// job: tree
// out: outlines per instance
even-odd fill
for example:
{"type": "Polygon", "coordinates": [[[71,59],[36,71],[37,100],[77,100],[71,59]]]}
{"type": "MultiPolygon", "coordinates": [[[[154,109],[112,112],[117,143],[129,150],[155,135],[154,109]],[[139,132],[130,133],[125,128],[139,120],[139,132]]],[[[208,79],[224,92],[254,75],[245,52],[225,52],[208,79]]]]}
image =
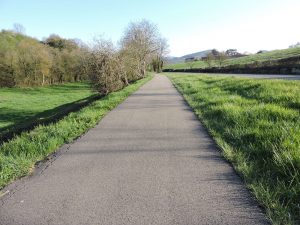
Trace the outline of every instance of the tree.
{"type": "Polygon", "coordinates": [[[164,38],[159,38],[157,41],[158,49],[155,56],[153,57],[152,62],[152,68],[154,72],[160,73],[162,70],[164,63],[164,58],[169,52],[169,46],[166,39],[164,38]]]}
{"type": "Polygon", "coordinates": [[[15,33],[21,34],[25,34],[26,29],[25,28],[22,24],[16,23],[12,26],[14,27],[13,30],[15,33]]]}
{"type": "Polygon", "coordinates": [[[215,57],[217,62],[218,62],[220,68],[222,66],[224,62],[227,58],[227,56],[225,52],[219,52],[217,56],[215,57]]]}
{"type": "Polygon", "coordinates": [[[215,49],[214,48],[211,52],[211,54],[214,56],[212,57],[217,57],[219,54],[219,52],[215,49]]]}
{"type": "Polygon", "coordinates": [[[244,56],[244,55],[238,52],[237,49],[229,49],[227,50],[226,50],[225,54],[227,55],[225,56],[232,57],[239,57],[244,56]]]}
{"type": "Polygon", "coordinates": [[[73,39],[66,39],[62,38],[58,35],[54,34],[51,34],[49,37],[44,40],[44,43],[54,48],[58,48],[60,50],[67,49],[65,50],[71,51],[75,49],[78,49],[78,44],[77,46],[78,41],[77,39],[71,40],[73,39]]]}
{"type": "Polygon", "coordinates": [[[192,60],[190,60],[185,63],[189,66],[190,70],[191,69],[195,66],[196,62],[196,60],[194,59],[192,60]]]}
{"type": "Polygon", "coordinates": [[[151,62],[155,56],[159,55],[161,39],[157,26],[153,24],[146,20],[142,20],[141,22],[134,23],[130,23],[128,27],[125,32],[125,33],[120,42],[123,50],[124,54],[128,54],[127,58],[129,58],[132,64],[133,62],[137,70],[137,74],[141,77],[145,77],[147,67],[151,62]]]}
{"type": "Polygon", "coordinates": [[[90,77],[93,83],[95,88],[102,94],[106,95],[110,92],[118,90],[125,86],[122,80],[122,75],[123,71],[119,60],[119,56],[117,51],[112,42],[107,40],[101,39],[97,39],[90,56],[89,62],[90,66],[90,77]]]}
{"type": "Polygon", "coordinates": [[[295,48],[300,47],[300,42],[297,43],[293,45],[290,45],[289,48],[295,48]]]}
{"type": "Polygon", "coordinates": [[[15,57],[16,71],[16,82],[18,86],[30,86],[43,85],[47,82],[52,62],[49,52],[43,45],[31,40],[24,39],[18,44],[17,53],[15,57]]]}
{"type": "Polygon", "coordinates": [[[203,59],[205,63],[206,63],[209,68],[212,67],[213,62],[215,59],[215,57],[213,53],[212,52],[208,54],[207,57],[206,57],[203,59]]]}

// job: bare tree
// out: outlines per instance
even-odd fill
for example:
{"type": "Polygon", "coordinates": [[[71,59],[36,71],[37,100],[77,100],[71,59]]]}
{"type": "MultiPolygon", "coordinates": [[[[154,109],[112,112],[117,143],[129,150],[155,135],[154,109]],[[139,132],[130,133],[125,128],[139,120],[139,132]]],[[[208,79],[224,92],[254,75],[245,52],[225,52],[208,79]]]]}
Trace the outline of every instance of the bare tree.
{"type": "Polygon", "coordinates": [[[124,53],[129,54],[130,61],[135,63],[136,68],[138,73],[141,77],[145,77],[147,67],[160,50],[159,41],[160,37],[157,26],[153,24],[146,20],[142,20],[141,22],[134,23],[130,23],[126,30],[124,35],[120,42],[124,53]]]}
{"type": "Polygon", "coordinates": [[[209,53],[203,60],[207,65],[210,69],[211,68],[214,60],[215,60],[215,57],[213,53],[209,53]]]}
{"type": "Polygon", "coordinates": [[[16,23],[13,25],[13,31],[20,34],[25,34],[26,29],[25,28],[22,24],[16,23]]]}
{"type": "Polygon", "coordinates": [[[90,62],[90,77],[93,82],[94,86],[100,93],[105,95],[112,91],[118,90],[122,88],[124,84],[121,77],[123,73],[118,53],[116,49],[111,41],[102,39],[98,39],[95,44],[90,55],[89,64],[90,62]]]}
{"type": "Polygon", "coordinates": [[[165,56],[169,53],[169,46],[166,39],[161,37],[157,41],[157,51],[155,57],[153,57],[152,62],[152,67],[154,71],[160,73],[162,70],[164,64],[164,60],[165,56]]]}
{"type": "Polygon", "coordinates": [[[218,62],[219,67],[221,67],[226,59],[227,59],[227,56],[225,52],[219,52],[217,56],[215,57],[217,62],[218,62]]]}
{"type": "Polygon", "coordinates": [[[191,61],[187,61],[186,63],[189,67],[189,69],[191,69],[195,66],[196,62],[196,60],[189,60],[191,61]]]}

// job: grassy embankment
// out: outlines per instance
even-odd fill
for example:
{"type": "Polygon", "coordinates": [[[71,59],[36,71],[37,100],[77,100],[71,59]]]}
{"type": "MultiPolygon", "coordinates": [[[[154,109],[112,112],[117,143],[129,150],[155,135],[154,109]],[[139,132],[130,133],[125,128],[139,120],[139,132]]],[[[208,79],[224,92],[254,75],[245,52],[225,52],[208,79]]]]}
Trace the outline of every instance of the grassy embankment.
{"type": "Polygon", "coordinates": [[[231,162],[244,179],[247,185],[261,204],[265,207],[267,214],[274,224],[300,224],[300,100],[300,83],[296,81],[262,80],[244,78],[203,76],[172,74],[168,74],[174,83],[207,128],[212,136],[223,151],[224,156],[231,162]]]}
{"type": "Polygon", "coordinates": [[[70,83],[37,88],[0,88],[0,140],[9,138],[15,133],[17,133],[25,129],[29,129],[33,126],[39,124],[51,121],[56,118],[58,119],[62,116],[91,100],[97,95],[91,88],[90,84],[81,82],[83,83],[70,83]]]}
{"type": "MultiPolygon", "coordinates": [[[[18,178],[26,175],[30,173],[31,169],[37,161],[43,160],[46,156],[53,152],[60,146],[65,143],[69,142],[86,132],[89,128],[94,127],[101,118],[109,111],[115,107],[124,100],[132,93],[138,89],[142,85],[153,77],[149,76],[132,84],[119,91],[111,93],[76,112],[72,112],[57,122],[46,125],[39,125],[29,132],[25,132],[6,143],[0,146],[0,189],[12,181],[18,178]]],[[[29,104],[34,107],[32,103],[29,104]]]]}
{"type": "MultiPolygon", "coordinates": [[[[300,57],[300,47],[288,49],[280,50],[276,50],[259,54],[256,54],[238,58],[228,59],[224,61],[222,66],[224,67],[234,65],[243,65],[257,63],[270,62],[275,61],[282,59],[286,59],[294,57],[300,57]]],[[[179,64],[174,64],[167,65],[163,68],[165,69],[190,69],[191,65],[190,63],[177,63],[179,64]]],[[[192,64],[192,68],[200,68],[204,69],[209,67],[208,66],[206,62],[201,61],[197,61],[192,64]]],[[[215,62],[211,65],[217,67],[219,66],[217,62],[215,62]]]]}

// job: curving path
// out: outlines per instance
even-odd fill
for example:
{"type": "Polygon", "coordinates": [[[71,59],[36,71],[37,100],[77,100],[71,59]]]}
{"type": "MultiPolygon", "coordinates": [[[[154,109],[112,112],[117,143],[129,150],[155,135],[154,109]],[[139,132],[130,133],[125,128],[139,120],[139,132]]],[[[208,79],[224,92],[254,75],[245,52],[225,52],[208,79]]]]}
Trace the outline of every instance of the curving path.
{"type": "Polygon", "coordinates": [[[196,224],[227,225],[253,225],[268,224],[265,216],[250,195],[240,179],[229,164],[221,157],[215,145],[191,110],[186,104],[182,97],[172,85],[168,78],[162,75],[156,75],[152,80],[103,118],[98,125],[72,144],[63,146],[56,155],[50,160],[39,167],[32,176],[20,180],[7,187],[4,191],[11,191],[0,199],[0,224],[11,225],[28,225],[59,224],[64,225],[89,224],[118,225],[122,224],[151,225],[191,225],[196,224]]]}

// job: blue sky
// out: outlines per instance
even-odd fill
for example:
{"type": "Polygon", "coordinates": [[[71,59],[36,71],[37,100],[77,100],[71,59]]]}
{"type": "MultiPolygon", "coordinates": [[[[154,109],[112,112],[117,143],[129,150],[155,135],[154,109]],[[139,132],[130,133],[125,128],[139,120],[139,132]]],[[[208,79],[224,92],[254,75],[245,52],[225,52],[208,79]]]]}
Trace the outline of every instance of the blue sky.
{"type": "Polygon", "coordinates": [[[117,42],[129,22],[147,19],[157,24],[161,32],[169,41],[171,55],[179,56],[188,53],[214,48],[225,50],[229,48],[236,48],[242,52],[246,51],[253,52],[263,49],[267,50],[285,48],[300,41],[300,31],[299,27],[300,15],[300,0],[196,0],[185,1],[181,0],[123,0],[83,0],[0,0],[0,29],[11,29],[14,23],[21,23],[26,29],[26,34],[42,39],[50,34],[55,33],[67,38],[79,38],[86,42],[90,42],[94,36],[103,35],[117,42]]]}

